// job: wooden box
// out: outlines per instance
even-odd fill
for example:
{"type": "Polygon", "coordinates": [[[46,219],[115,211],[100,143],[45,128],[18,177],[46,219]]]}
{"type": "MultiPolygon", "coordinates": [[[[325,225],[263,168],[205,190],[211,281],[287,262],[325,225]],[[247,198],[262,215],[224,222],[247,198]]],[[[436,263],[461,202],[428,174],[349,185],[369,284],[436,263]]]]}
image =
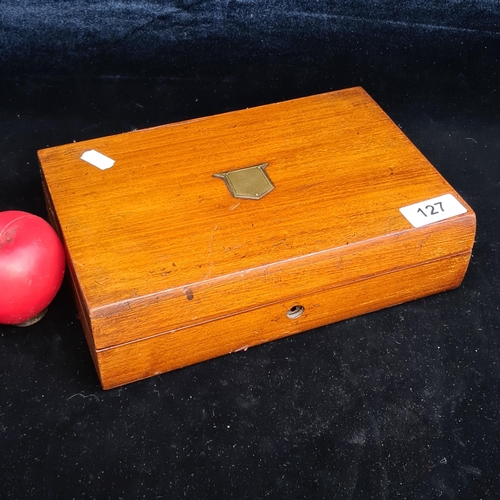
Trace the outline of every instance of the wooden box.
{"type": "Polygon", "coordinates": [[[457,287],[461,283],[469,261],[475,233],[475,214],[362,88],[355,88],[41,150],[39,154],[46,199],[51,220],[64,241],[79,314],[103,389],[117,386],[364,313],[457,287]]]}

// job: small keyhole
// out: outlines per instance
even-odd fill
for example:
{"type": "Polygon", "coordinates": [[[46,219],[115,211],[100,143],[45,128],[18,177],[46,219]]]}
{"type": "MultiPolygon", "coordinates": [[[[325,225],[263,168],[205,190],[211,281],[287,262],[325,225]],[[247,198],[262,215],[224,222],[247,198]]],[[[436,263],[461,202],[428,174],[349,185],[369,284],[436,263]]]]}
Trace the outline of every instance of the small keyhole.
{"type": "Polygon", "coordinates": [[[287,312],[287,317],[290,319],[295,319],[299,317],[303,314],[304,310],[304,307],[300,305],[293,305],[287,312]]]}

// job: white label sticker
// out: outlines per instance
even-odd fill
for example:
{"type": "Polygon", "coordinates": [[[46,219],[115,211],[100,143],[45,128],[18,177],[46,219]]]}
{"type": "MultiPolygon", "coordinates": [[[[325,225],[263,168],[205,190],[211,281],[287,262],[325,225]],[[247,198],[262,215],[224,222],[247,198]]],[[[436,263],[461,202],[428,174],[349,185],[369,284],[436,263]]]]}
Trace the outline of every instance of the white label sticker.
{"type": "Polygon", "coordinates": [[[81,159],[98,168],[104,170],[111,168],[116,161],[94,150],[88,150],[81,155],[81,159]]]}
{"type": "Polygon", "coordinates": [[[414,204],[399,209],[403,216],[411,223],[413,227],[421,227],[436,222],[441,221],[454,216],[466,213],[467,209],[451,194],[447,194],[438,197],[414,204]]]}

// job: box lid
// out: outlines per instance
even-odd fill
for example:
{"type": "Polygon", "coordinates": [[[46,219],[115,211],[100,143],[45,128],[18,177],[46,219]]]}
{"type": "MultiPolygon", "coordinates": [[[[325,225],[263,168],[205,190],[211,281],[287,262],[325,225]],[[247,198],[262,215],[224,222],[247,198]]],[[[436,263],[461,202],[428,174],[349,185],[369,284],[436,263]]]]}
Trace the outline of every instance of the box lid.
{"type": "MultiPolygon", "coordinates": [[[[38,151],[48,199],[56,215],[67,250],[71,271],[92,328],[96,349],[104,348],[223,317],[303,294],[471,250],[475,224],[474,213],[362,88],[355,88],[56,147],[38,151]],[[399,208],[450,193],[464,206],[467,213],[416,229],[402,214],[399,208]],[[231,182],[217,175],[252,166],[257,166],[270,179],[247,180],[266,191],[259,199],[236,198],[229,189],[231,182]],[[80,157],[87,151],[96,151],[115,162],[98,168],[80,157]]],[[[99,165],[100,158],[88,160],[99,165]]]]}

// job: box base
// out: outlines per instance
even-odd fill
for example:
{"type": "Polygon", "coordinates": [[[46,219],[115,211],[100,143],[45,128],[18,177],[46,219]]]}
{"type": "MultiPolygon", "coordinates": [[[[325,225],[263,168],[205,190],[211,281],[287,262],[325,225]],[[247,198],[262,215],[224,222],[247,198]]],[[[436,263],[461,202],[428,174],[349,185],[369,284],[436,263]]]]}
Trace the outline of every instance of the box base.
{"type": "MultiPolygon", "coordinates": [[[[455,256],[381,275],[324,291],[303,296],[291,301],[272,303],[267,306],[210,322],[169,332],[141,340],[101,350],[93,350],[93,356],[103,389],[108,389],[230,353],[352,317],[458,287],[463,279],[470,257],[470,251],[455,256]]],[[[87,339],[91,338],[90,332],[85,327],[87,339]]]]}

